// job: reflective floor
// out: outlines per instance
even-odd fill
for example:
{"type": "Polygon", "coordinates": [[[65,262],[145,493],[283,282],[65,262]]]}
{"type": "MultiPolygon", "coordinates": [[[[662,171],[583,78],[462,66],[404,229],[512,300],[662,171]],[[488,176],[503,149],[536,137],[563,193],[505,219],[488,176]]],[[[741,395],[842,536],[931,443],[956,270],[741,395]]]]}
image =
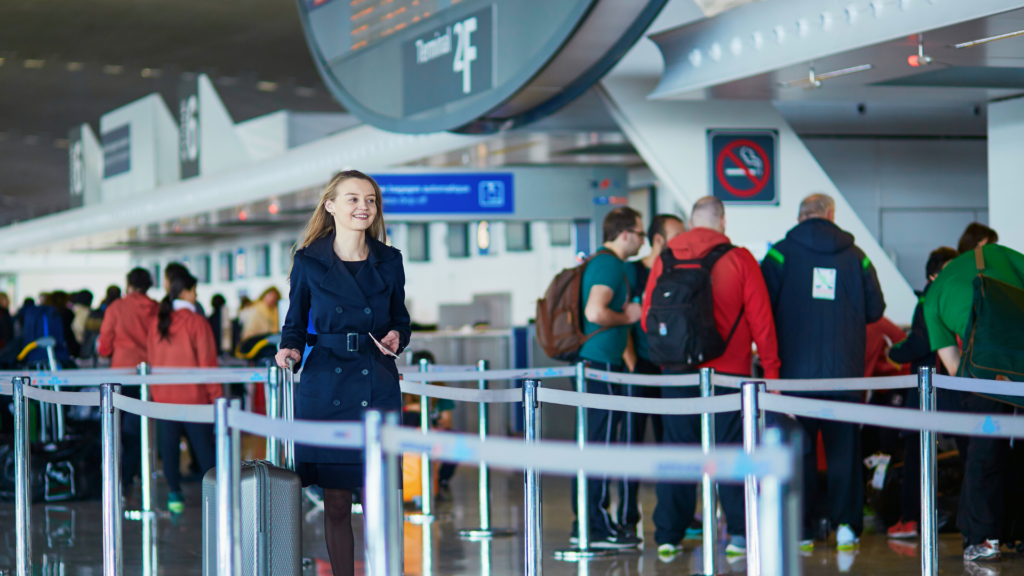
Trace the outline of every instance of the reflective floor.
{"type": "MultiPolygon", "coordinates": [[[[460,468],[453,481],[454,502],[438,504],[439,520],[430,526],[405,524],[405,573],[410,576],[453,575],[505,576],[523,574],[521,536],[480,543],[459,540],[458,529],[478,526],[476,469],[460,468]]],[[[99,501],[55,505],[37,504],[32,508],[33,555],[37,574],[99,576],[101,565],[101,513],[99,501]]],[[[124,562],[126,575],[201,575],[202,571],[200,484],[185,484],[187,511],[177,518],[159,518],[151,525],[140,521],[124,520],[124,562]],[[143,533],[152,529],[154,540],[143,533]]],[[[652,544],[641,551],[589,562],[585,565],[554,560],[552,552],[567,545],[571,519],[568,478],[546,478],[544,485],[544,570],[547,576],[576,574],[593,576],[684,575],[698,573],[700,554],[696,541],[686,543],[686,552],[668,563],[659,559],[652,544]]],[[[914,543],[895,544],[878,535],[866,535],[856,553],[838,553],[832,545],[819,543],[814,553],[804,558],[804,573],[809,575],[842,573],[881,575],[919,574],[919,553],[914,543]]],[[[940,571],[945,575],[1024,575],[1024,557],[1006,552],[1002,563],[965,567],[958,535],[943,535],[940,544],[940,571]]],[[[514,528],[521,534],[522,475],[499,473],[493,475],[493,526],[514,528]]],[[[330,575],[320,513],[309,505],[303,535],[305,556],[311,560],[304,575],[330,575]]],[[[0,503],[0,526],[5,534],[0,547],[0,570],[9,571],[13,566],[15,543],[13,504],[0,503]]],[[[729,560],[722,556],[720,572],[738,574],[746,572],[743,558],[729,560]]],[[[654,490],[645,486],[641,493],[643,510],[650,511],[654,504],[654,490]]],[[[653,544],[653,527],[647,524],[646,534],[653,544]]],[[[356,574],[364,571],[360,560],[356,574]]],[[[361,538],[361,526],[357,526],[357,538],[361,538]]]]}

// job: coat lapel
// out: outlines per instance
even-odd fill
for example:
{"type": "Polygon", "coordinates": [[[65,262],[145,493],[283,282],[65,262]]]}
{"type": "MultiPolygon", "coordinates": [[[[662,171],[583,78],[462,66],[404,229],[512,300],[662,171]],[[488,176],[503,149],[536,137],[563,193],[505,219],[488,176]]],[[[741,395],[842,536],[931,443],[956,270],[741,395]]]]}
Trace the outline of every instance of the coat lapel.
{"type": "Polygon", "coordinates": [[[338,257],[333,252],[334,233],[315,241],[306,249],[309,255],[321,261],[327,270],[319,285],[324,290],[360,304],[366,307],[367,302],[363,291],[338,257]]]}

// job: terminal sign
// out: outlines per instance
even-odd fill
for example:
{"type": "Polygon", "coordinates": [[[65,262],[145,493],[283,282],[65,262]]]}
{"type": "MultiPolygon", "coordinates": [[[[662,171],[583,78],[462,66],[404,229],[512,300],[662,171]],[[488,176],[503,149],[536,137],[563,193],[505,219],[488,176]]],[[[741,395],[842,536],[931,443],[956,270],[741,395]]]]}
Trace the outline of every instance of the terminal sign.
{"type": "Polygon", "coordinates": [[[424,174],[378,175],[374,176],[380,186],[385,214],[514,214],[514,179],[512,173],[453,173],[449,174],[424,174]]]}
{"type": "Polygon", "coordinates": [[[777,132],[773,130],[741,131],[733,130],[708,130],[708,136],[712,195],[727,203],[735,203],[777,205],[779,201],[777,183],[777,132]]]}

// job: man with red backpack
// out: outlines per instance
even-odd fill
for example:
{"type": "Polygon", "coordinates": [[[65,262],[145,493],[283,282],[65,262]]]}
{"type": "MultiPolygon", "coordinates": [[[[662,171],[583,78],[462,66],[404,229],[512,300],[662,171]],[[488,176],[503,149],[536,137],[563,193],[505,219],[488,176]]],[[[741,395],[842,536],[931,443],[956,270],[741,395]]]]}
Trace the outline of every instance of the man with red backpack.
{"type": "MultiPolygon", "coordinates": [[[[648,337],[652,361],[660,364],[665,374],[693,373],[703,367],[713,368],[717,373],[751,377],[752,344],[756,343],[766,378],[778,378],[780,366],[775,329],[769,296],[757,262],[747,249],[732,246],[725,232],[726,221],[723,203],[718,198],[704,197],[697,201],[691,213],[691,230],[674,237],[654,264],[646,286],[642,323],[648,337]]],[[[696,486],[662,483],[657,486],[657,506],[653,515],[659,556],[673,557],[682,550],[681,542],[694,515],[696,503],[696,486]]],[[[719,490],[730,536],[727,554],[744,554],[746,550],[743,486],[723,486],[719,490]]],[[[663,416],[665,444],[700,444],[700,415],[663,416]]],[[[716,414],[716,442],[742,443],[742,423],[738,412],[716,414]]],[[[663,387],[664,398],[687,398],[699,396],[699,388],[689,387],[663,387]]]]}

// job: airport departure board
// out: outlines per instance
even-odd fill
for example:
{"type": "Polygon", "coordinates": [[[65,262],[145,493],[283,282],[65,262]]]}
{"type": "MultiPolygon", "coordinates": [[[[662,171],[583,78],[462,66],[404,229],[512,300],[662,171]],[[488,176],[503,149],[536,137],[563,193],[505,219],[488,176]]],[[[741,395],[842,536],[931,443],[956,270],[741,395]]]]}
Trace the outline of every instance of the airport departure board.
{"type": "Polygon", "coordinates": [[[370,124],[393,132],[420,133],[446,130],[489,132],[524,124],[554,111],[589,88],[639,38],[667,0],[623,2],[619,0],[298,0],[300,14],[312,55],[331,93],[351,112],[370,124]]]}

